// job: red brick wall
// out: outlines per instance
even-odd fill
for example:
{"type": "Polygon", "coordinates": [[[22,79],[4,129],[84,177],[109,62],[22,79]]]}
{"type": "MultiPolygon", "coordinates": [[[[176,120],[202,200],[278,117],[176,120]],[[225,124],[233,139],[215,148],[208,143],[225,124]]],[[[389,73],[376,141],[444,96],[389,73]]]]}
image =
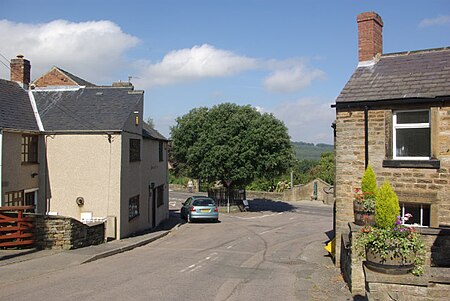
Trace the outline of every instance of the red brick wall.
{"type": "Polygon", "coordinates": [[[382,54],[382,31],[383,23],[381,17],[377,14],[373,12],[366,12],[360,14],[357,16],[358,32],[359,61],[365,61],[372,60],[376,54],[382,54]]]}
{"type": "Polygon", "coordinates": [[[53,68],[53,69],[39,78],[33,83],[37,87],[59,86],[77,86],[77,84],[64,74],[57,70],[58,69],[53,68]]]}

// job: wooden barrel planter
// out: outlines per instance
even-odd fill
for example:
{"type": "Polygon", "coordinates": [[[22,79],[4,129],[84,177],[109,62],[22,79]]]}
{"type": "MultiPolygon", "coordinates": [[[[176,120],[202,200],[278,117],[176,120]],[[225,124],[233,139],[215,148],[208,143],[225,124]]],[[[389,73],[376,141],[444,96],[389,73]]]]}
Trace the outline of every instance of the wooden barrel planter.
{"type": "Polygon", "coordinates": [[[355,224],[358,225],[362,226],[366,225],[375,226],[375,212],[369,212],[365,210],[364,209],[363,205],[359,204],[356,202],[354,202],[354,207],[353,205],[354,211],[354,216],[355,224]]]}
{"type": "Polygon", "coordinates": [[[385,260],[382,259],[379,254],[372,251],[366,248],[366,259],[365,264],[367,268],[376,272],[387,274],[394,274],[396,275],[409,273],[414,267],[414,254],[408,257],[399,256],[395,256],[394,250],[390,250],[385,260]]]}

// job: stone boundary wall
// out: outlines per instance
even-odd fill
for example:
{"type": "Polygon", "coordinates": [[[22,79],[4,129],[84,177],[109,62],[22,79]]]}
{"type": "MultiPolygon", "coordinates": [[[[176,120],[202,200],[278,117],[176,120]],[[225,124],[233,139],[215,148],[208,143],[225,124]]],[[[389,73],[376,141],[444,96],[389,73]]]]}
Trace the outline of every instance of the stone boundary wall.
{"type": "Polygon", "coordinates": [[[329,205],[332,205],[334,202],[334,191],[333,186],[324,181],[318,178],[313,180],[306,184],[302,185],[298,185],[294,186],[293,190],[286,190],[283,196],[283,200],[290,201],[299,201],[304,200],[319,201],[329,205]],[[314,197],[314,182],[317,186],[317,198],[314,197]]]}
{"type": "Polygon", "coordinates": [[[246,190],[246,198],[249,199],[262,199],[279,200],[283,200],[284,193],[280,192],[270,192],[258,191],[254,191],[246,190]]]}
{"type": "Polygon", "coordinates": [[[375,272],[365,268],[363,262],[364,260],[352,252],[351,247],[355,240],[355,234],[360,231],[361,227],[353,223],[349,223],[349,234],[344,234],[346,242],[349,243],[349,248],[345,248],[346,243],[341,243],[341,270],[346,281],[353,295],[366,295],[369,300],[388,300],[389,296],[396,300],[437,300],[450,294],[450,255],[448,252],[450,245],[450,228],[415,228],[421,234],[426,247],[425,275],[417,277],[411,274],[401,275],[389,275],[375,272]]]}
{"type": "MultiPolygon", "coordinates": [[[[314,201],[319,201],[325,204],[332,205],[334,202],[334,191],[333,186],[325,182],[320,179],[316,179],[304,185],[298,185],[294,186],[293,190],[288,189],[283,192],[274,192],[254,191],[246,190],[246,199],[268,199],[272,200],[295,201],[309,200],[314,201]],[[313,200],[314,182],[317,182],[317,199],[313,200]]],[[[187,188],[183,185],[171,184],[170,183],[169,188],[174,191],[180,191],[187,192],[187,188]]],[[[196,191],[194,188],[194,194],[196,191]]]]}
{"type": "Polygon", "coordinates": [[[69,217],[61,216],[35,215],[35,235],[36,247],[40,249],[55,249],[66,250],[79,248],[104,243],[105,239],[105,223],[103,222],[88,224],[90,225],[84,224],[77,220],[69,217]]]}

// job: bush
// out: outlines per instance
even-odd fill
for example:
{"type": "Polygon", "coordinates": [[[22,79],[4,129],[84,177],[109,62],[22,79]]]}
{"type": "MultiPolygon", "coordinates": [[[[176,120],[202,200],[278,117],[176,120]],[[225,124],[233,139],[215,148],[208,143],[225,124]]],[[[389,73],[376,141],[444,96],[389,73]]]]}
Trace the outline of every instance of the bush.
{"type": "Polygon", "coordinates": [[[189,179],[190,178],[181,176],[177,177],[172,171],[169,171],[169,183],[172,184],[182,185],[186,186],[189,180],[189,179]]]}
{"type": "Polygon", "coordinates": [[[391,228],[396,224],[397,217],[400,212],[400,208],[398,198],[391,185],[389,181],[385,181],[379,190],[376,196],[375,209],[375,214],[376,224],[378,228],[387,229],[391,228]]]}
{"type": "Polygon", "coordinates": [[[361,189],[363,193],[368,193],[374,195],[376,195],[378,191],[376,176],[371,166],[369,165],[368,165],[363,175],[361,185],[361,189]]]}

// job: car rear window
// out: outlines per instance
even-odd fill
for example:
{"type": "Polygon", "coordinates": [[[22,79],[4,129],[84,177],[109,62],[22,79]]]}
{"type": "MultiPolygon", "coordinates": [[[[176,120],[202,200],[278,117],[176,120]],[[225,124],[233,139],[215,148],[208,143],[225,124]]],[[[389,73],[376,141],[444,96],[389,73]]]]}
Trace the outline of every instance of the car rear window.
{"type": "Polygon", "coordinates": [[[199,200],[194,200],[193,205],[196,206],[214,206],[215,204],[213,200],[211,199],[197,199],[199,200]]]}

